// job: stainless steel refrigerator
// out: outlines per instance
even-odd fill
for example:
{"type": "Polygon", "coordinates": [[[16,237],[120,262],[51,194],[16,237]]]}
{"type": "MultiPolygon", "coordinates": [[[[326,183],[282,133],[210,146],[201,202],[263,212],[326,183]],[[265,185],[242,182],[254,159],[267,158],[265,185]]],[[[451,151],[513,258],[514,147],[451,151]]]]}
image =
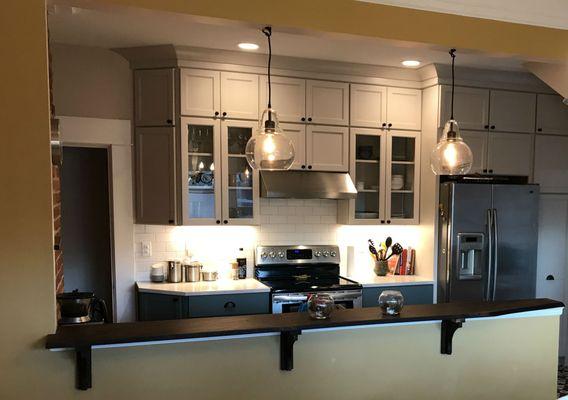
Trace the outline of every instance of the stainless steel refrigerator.
{"type": "Polygon", "coordinates": [[[438,302],[525,299],[535,297],[538,230],[539,185],[514,184],[515,180],[495,179],[486,177],[454,182],[445,182],[440,185],[440,200],[438,232],[438,302]]]}

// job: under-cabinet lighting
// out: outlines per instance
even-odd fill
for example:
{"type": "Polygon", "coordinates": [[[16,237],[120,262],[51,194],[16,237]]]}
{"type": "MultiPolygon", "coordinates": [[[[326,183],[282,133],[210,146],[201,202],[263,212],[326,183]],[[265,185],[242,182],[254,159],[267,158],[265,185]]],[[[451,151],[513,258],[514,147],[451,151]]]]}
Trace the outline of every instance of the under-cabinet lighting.
{"type": "Polygon", "coordinates": [[[247,43],[243,42],[238,44],[238,47],[243,50],[253,51],[258,49],[259,47],[260,46],[254,43],[247,43]]]}
{"type": "Polygon", "coordinates": [[[404,60],[403,62],[402,60],[402,65],[406,67],[416,67],[420,65],[421,63],[420,61],[414,60],[404,60]]]}

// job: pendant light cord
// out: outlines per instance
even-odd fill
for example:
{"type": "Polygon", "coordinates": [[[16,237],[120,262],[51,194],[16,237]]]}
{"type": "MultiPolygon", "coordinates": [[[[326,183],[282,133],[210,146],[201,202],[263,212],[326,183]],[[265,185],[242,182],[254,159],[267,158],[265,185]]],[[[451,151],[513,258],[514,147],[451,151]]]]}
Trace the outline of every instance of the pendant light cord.
{"type": "Polygon", "coordinates": [[[262,33],[267,37],[268,41],[268,46],[269,50],[268,57],[268,106],[269,110],[271,107],[271,58],[272,54],[271,43],[271,38],[272,30],[270,26],[268,26],[262,29],[262,33]]]}
{"type": "Polygon", "coordinates": [[[449,52],[450,55],[452,59],[451,72],[452,79],[451,98],[451,120],[455,119],[454,118],[454,95],[455,81],[454,77],[455,73],[455,55],[456,49],[452,48],[449,52]]]}

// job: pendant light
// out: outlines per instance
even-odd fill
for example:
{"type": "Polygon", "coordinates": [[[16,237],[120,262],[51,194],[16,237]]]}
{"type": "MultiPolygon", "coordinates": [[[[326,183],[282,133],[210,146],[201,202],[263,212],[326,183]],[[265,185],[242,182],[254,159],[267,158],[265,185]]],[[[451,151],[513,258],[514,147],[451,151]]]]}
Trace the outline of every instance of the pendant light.
{"type": "Polygon", "coordinates": [[[452,59],[452,65],[451,69],[452,79],[451,102],[451,116],[444,126],[442,137],[432,152],[430,157],[431,167],[433,171],[436,175],[466,175],[470,170],[472,165],[473,157],[472,153],[469,147],[460,136],[458,123],[454,118],[454,93],[455,83],[454,79],[455,65],[455,49],[451,49],[449,53],[452,59]]]}
{"type": "Polygon", "coordinates": [[[272,171],[279,170],[286,170],[290,168],[295,158],[295,152],[294,147],[290,139],[284,134],[279,125],[278,117],[276,111],[272,109],[271,100],[271,36],[272,32],[271,27],[266,27],[262,29],[262,33],[267,37],[269,50],[268,61],[268,104],[261,117],[257,133],[248,140],[245,151],[246,157],[251,168],[255,169],[272,171]]]}

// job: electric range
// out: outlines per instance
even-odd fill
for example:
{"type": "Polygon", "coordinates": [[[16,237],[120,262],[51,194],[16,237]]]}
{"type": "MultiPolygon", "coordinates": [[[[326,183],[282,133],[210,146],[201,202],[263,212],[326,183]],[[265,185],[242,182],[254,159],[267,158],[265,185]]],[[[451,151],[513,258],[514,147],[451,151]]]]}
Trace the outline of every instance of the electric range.
{"type": "Polygon", "coordinates": [[[310,293],[323,292],[332,296],[338,308],[362,308],[362,286],[354,281],[340,276],[340,254],[338,246],[324,245],[305,246],[301,245],[291,246],[258,246],[255,255],[255,278],[271,288],[271,304],[273,313],[281,313],[303,311],[310,293]]]}

